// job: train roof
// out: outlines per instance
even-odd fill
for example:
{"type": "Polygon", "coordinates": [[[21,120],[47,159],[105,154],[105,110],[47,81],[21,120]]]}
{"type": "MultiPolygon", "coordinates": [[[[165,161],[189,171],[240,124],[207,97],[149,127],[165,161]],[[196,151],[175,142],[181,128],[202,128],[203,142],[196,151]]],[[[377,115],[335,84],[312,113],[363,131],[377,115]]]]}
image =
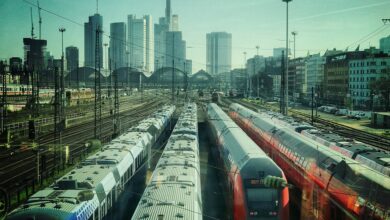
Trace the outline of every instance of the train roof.
{"type": "Polygon", "coordinates": [[[335,145],[347,151],[351,152],[351,156],[354,154],[370,159],[372,161],[385,167],[390,167],[390,153],[373,147],[371,145],[357,141],[353,139],[344,137],[325,130],[319,130],[313,129],[311,130],[307,130],[303,132],[303,134],[307,133],[313,135],[316,140],[320,138],[328,142],[329,143],[321,142],[326,146],[330,147],[331,144],[335,145]]]}
{"type": "Polygon", "coordinates": [[[149,184],[146,188],[134,214],[132,219],[158,219],[162,217],[164,219],[174,219],[178,218],[185,219],[202,219],[202,206],[200,180],[199,149],[198,142],[196,105],[195,108],[184,109],[168,141],[164,151],[156,166],[149,184]]]}
{"type": "MultiPolygon", "coordinates": [[[[366,180],[368,180],[383,188],[383,189],[390,190],[390,178],[383,174],[359,162],[344,156],[340,153],[329,148],[307,137],[303,136],[297,136],[295,132],[288,128],[282,127],[278,128],[275,135],[281,136],[280,142],[284,144],[288,143],[290,149],[294,152],[296,152],[308,159],[315,158],[318,166],[323,167],[327,169],[335,162],[336,167],[341,162],[346,164],[347,169],[350,169],[354,176],[351,180],[352,182],[347,181],[348,176],[344,178],[345,182],[344,183],[351,186],[351,188],[356,188],[359,184],[352,181],[356,181],[356,177],[360,176],[364,176],[366,180]]],[[[267,115],[263,114],[259,114],[266,120],[267,115]]],[[[268,122],[271,123],[273,122],[268,117],[268,122]]],[[[359,181],[364,181],[361,177],[359,181]]]]}
{"type": "Polygon", "coordinates": [[[253,158],[264,158],[267,160],[271,160],[263,150],[257,146],[257,145],[232,119],[215,104],[211,103],[213,104],[209,104],[209,108],[211,108],[209,112],[209,120],[211,120],[215,126],[217,130],[221,132],[219,135],[224,135],[224,141],[233,159],[240,169],[243,168],[248,161],[253,158]]]}
{"type": "MultiPolygon", "coordinates": [[[[55,219],[87,219],[99,205],[107,196],[110,191],[125,173],[128,168],[133,164],[136,156],[140,155],[145,146],[150,143],[152,136],[147,132],[133,131],[130,128],[127,133],[121,135],[103,147],[100,151],[90,156],[75,168],[60,178],[51,186],[39,191],[32,195],[26,203],[12,212],[9,218],[12,219],[24,218],[27,216],[45,217],[49,216],[55,219]],[[79,201],[80,194],[86,191],[93,194],[93,199],[88,201],[79,201]]],[[[173,114],[174,106],[167,106],[159,113],[168,115],[173,114]]],[[[148,124],[152,127],[154,121],[159,120],[152,116],[143,120],[140,124],[148,124]]],[[[144,130],[148,130],[146,126],[144,130]]]]}

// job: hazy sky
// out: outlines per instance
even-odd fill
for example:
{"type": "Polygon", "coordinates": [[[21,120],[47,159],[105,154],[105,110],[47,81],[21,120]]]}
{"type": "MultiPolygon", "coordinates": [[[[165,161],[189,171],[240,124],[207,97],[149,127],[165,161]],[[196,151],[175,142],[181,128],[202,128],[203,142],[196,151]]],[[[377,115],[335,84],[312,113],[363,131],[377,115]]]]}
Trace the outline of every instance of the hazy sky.
{"type": "MultiPolygon", "coordinates": [[[[233,58],[232,63],[233,67],[241,67],[243,63],[243,51],[247,52],[247,57],[253,56],[256,52],[256,45],[260,46],[260,55],[268,56],[272,54],[272,48],[285,46],[285,14],[286,4],[279,0],[172,0],[172,12],[179,15],[179,28],[183,33],[184,38],[187,42],[187,57],[193,60],[193,70],[205,69],[206,57],[206,33],[214,31],[226,31],[232,33],[233,58]]],[[[369,45],[379,47],[379,38],[390,35],[390,24],[384,26],[381,19],[390,17],[390,0],[295,0],[289,4],[290,20],[290,29],[298,32],[296,43],[296,50],[297,56],[305,56],[309,50],[312,53],[323,52],[327,49],[335,48],[345,50],[347,46],[353,51],[360,42],[360,48],[367,48],[369,45]]],[[[84,29],[81,25],[88,20],[88,16],[96,13],[96,0],[40,0],[41,7],[64,17],[60,18],[42,10],[43,23],[42,28],[42,38],[48,40],[47,50],[51,52],[58,58],[61,53],[61,36],[58,30],[60,26],[65,27],[64,40],[65,46],[73,45],[79,47],[81,63],[84,59],[84,29]],[[75,24],[63,18],[69,18],[79,24],[75,24]]],[[[31,29],[30,14],[30,3],[36,4],[36,0],[0,0],[0,60],[15,56],[23,57],[23,45],[22,38],[30,36],[31,29]]],[[[135,14],[139,17],[146,14],[152,15],[155,24],[165,13],[165,0],[99,0],[99,12],[103,17],[103,29],[109,34],[109,22],[126,22],[127,14],[135,14]]],[[[33,8],[35,35],[38,36],[38,16],[37,9],[33,8]]],[[[109,38],[105,37],[104,42],[108,42],[109,38]]]]}

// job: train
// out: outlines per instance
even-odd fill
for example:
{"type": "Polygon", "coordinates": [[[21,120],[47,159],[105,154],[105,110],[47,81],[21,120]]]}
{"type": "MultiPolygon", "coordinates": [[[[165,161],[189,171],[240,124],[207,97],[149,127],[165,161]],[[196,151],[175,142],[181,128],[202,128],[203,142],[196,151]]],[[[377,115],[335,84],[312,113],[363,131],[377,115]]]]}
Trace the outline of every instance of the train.
{"type": "Polygon", "coordinates": [[[346,138],[339,135],[326,130],[318,129],[312,128],[314,129],[306,129],[301,131],[301,134],[338,152],[342,154],[346,157],[353,159],[383,174],[390,177],[390,153],[387,151],[375,148],[367,144],[355,140],[350,138],[346,138]]]}
{"type": "Polygon", "coordinates": [[[31,219],[41,219],[48,220],[55,219],[78,220],[97,220],[104,219],[118,200],[125,188],[131,184],[131,180],[139,170],[143,169],[145,161],[148,160],[150,149],[159,137],[155,134],[160,134],[167,128],[175,110],[174,106],[167,105],[161,108],[160,110],[144,120],[140,124],[129,129],[125,133],[114,139],[108,144],[102,147],[100,151],[88,157],[75,168],[57,180],[50,186],[33,194],[24,204],[14,210],[6,216],[6,220],[31,219]],[[149,128],[144,125],[149,124],[149,128]],[[158,129],[149,129],[153,127],[158,129]]]}
{"type": "MultiPolygon", "coordinates": [[[[94,96],[94,91],[90,88],[70,89],[66,88],[65,91],[66,99],[68,103],[76,101],[80,101],[82,102],[89,101],[93,100],[94,96]]],[[[7,89],[6,87],[7,92],[7,96],[11,98],[16,97],[22,97],[31,96],[32,94],[32,89],[31,85],[21,84],[7,84],[7,89]]],[[[39,93],[40,101],[43,102],[54,102],[54,100],[55,90],[51,88],[39,88],[39,93]]],[[[3,88],[1,83],[0,86],[0,95],[3,95],[3,88]]]]}
{"type": "Polygon", "coordinates": [[[132,217],[133,220],[144,219],[175,219],[198,220],[203,219],[202,204],[202,197],[200,173],[199,147],[198,142],[197,105],[193,103],[187,103],[184,107],[182,112],[159,160],[148,184],[132,217]]]}
{"type": "Polygon", "coordinates": [[[218,159],[219,163],[224,170],[224,174],[228,188],[227,209],[231,211],[230,215],[236,220],[249,219],[247,220],[266,219],[281,219],[285,220],[289,219],[289,191],[286,178],[281,168],[256,145],[245,133],[218,105],[212,103],[207,106],[207,113],[208,121],[212,136],[215,141],[218,148],[218,159]],[[273,179],[273,183],[279,183],[274,185],[268,183],[268,179],[273,179]]]}
{"type": "MultiPolygon", "coordinates": [[[[273,115],[262,112],[255,112],[235,103],[230,105],[229,114],[266,153],[284,170],[288,180],[300,189],[302,195],[300,203],[301,208],[301,218],[306,219],[310,218],[319,219],[390,219],[390,178],[382,173],[327,147],[320,143],[291,129],[291,125],[282,123],[273,115]]],[[[293,125],[298,129],[298,125],[293,125]]]]}
{"type": "Polygon", "coordinates": [[[213,92],[211,97],[212,101],[213,102],[218,104],[221,100],[221,96],[222,98],[224,94],[221,92],[215,92],[217,91],[213,92]]]}
{"type": "Polygon", "coordinates": [[[326,130],[317,128],[307,123],[297,121],[292,117],[283,115],[279,113],[268,111],[270,112],[265,112],[272,117],[274,122],[280,124],[290,128],[296,132],[313,140],[325,146],[342,154],[346,157],[350,158],[359,162],[387,176],[390,176],[390,153],[387,151],[379,149],[362,142],[355,140],[351,138],[347,138],[326,130]]]}

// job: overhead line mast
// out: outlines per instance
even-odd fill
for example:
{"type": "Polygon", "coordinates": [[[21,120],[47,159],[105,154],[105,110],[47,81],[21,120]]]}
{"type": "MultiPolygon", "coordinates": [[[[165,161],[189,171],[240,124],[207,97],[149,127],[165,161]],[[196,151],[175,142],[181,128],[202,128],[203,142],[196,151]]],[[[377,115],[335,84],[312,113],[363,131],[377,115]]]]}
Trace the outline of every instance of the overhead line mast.
{"type": "Polygon", "coordinates": [[[39,20],[39,39],[41,39],[41,30],[42,22],[41,13],[41,9],[39,5],[39,1],[37,1],[38,10],[39,20]]]}

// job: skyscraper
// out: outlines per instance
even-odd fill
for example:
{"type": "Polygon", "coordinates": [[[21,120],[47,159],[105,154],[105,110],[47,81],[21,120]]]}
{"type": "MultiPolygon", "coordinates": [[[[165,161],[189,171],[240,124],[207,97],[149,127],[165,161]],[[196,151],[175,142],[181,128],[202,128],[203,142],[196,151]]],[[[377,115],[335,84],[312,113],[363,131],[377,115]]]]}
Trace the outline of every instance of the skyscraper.
{"type": "Polygon", "coordinates": [[[182,32],[178,31],[170,31],[166,32],[166,41],[165,62],[165,66],[168,67],[174,67],[176,68],[184,71],[184,67],[187,61],[186,60],[186,43],[182,38],[182,32]],[[174,65],[173,63],[174,60],[174,65]]]}
{"type": "Polygon", "coordinates": [[[79,51],[77,47],[73,46],[68,46],[70,47],[66,47],[66,62],[67,66],[66,70],[70,72],[74,70],[78,67],[79,63],[79,51]]]}
{"type": "Polygon", "coordinates": [[[170,0],[166,0],[166,4],[165,15],[166,22],[170,28],[171,22],[171,2],[170,0]]]}
{"type": "Polygon", "coordinates": [[[151,15],[146,15],[144,16],[145,24],[145,29],[146,27],[145,36],[146,40],[145,41],[146,46],[145,47],[146,51],[145,64],[145,70],[148,72],[150,72],[154,70],[154,27],[152,17],[151,15]]]}
{"type": "Polygon", "coordinates": [[[232,48],[232,36],[230,33],[222,32],[214,32],[206,34],[206,44],[207,48],[206,55],[206,71],[211,74],[214,75],[219,73],[228,72],[231,70],[232,48]]]}
{"type": "MultiPolygon", "coordinates": [[[[89,21],[86,23],[84,23],[84,58],[85,66],[90,67],[95,67],[95,63],[96,39],[96,30],[101,29],[99,30],[103,30],[103,17],[98,14],[94,14],[93,16],[89,16],[89,21]]],[[[98,51],[99,55],[99,59],[100,67],[103,67],[103,53],[102,34],[100,34],[99,40],[97,46],[98,51]]]]}
{"type": "Polygon", "coordinates": [[[179,31],[179,19],[178,15],[172,15],[171,27],[171,31],[179,31]]]}
{"type": "Polygon", "coordinates": [[[166,55],[166,32],[171,30],[171,4],[170,0],[166,0],[166,2],[165,17],[160,17],[159,19],[159,23],[154,25],[154,55],[155,69],[157,69],[166,66],[165,62],[166,60],[165,53],[166,55]]]}
{"type": "Polygon", "coordinates": [[[123,67],[126,67],[126,53],[125,55],[126,49],[126,24],[123,22],[119,22],[115,23],[111,23],[110,26],[110,33],[109,54],[109,61],[111,68],[111,69],[115,69],[123,67]]]}
{"type": "Polygon", "coordinates": [[[154,56],[154,39],[152,17],[149,15],[147,15],[142,18],[138,19],[133,15],[128,15],[128,39],[130,62],[130,66],[133,67],[140,68],[148,72],[153,70],[154,60],[153,62],[154,56]]]}

